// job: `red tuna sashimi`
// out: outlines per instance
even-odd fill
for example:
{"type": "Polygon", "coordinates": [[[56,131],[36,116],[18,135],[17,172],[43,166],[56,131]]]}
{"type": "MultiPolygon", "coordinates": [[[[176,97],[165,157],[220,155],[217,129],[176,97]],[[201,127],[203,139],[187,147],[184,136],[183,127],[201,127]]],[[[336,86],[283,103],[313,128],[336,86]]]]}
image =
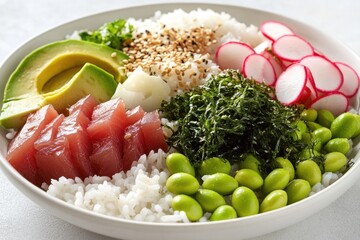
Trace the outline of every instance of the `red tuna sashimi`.
{"type": "Polygon", "coordinates": [[[135,123],[143,117],[145,113],[143,109],[139,106],[138,106],[131,110],[128,110],[126,113],[126,115],[125,126],[129,126],[135,123]]]}
{"type": "Polygon", "coordinates": [[[141,155],[145,154],[144,139],[142,132],[141,133],[140,121],[139,121],[134,124],[130,126],[129,126],[125,129],[123,147],[123,166],[124,164],[123,170],[126,171],[130,169],[133,162],[138,160],[139,159],[141,155]]]}
{"type": "Polygon", "coordinates": [[[66,138],[60,138],[53,140],[51,145],[48,145],[38,150],[35,155],[39,173],[42,177],[44,182],[50,185],[51,179],[57,179],[63,176],[67,178],[74,178],[80,175],[79,174],[72,161],[72,158],[70,152],[70,147],[68,142],[66,138]]]}
{"type": "Polygon", "coordinates": [[[145,146],[145,151],[147,155],[153,149],[156,153],[159,148],[165,151],[166,151],[168,147],[162,130],[159,115],[156,111],[151,112],[145,113],[144,117],[141,120],[141,130],[143,134],[145,146]]]}
{"type": "Polygon", "coordinates": [[[40,135],[38,139],[36,140],[34,144],[34,148],[37,150],[39,150],[44,147],[51,145],[54,139],[55,139],[58,132],[58,129],[60,125],[63,121],[65,117],[63,114],[60,114],[52,121],[46,125],[46,127],[42,130],[40,135]]]}
{"type": "Polygon", "coordinates": [[[89,160],[90,155],[92,150],[92,144],[90,139],[87,133],[86,128],[90,122],[88,118],[80,111],[82,110],[77,110],[65,118],[59,127],[57,135],[57,138],[66,138],[68,142],[72,160],[74,164],[80,175],[77,175],[81,178],[83,178],[94,175],[94,171],[89,160]]]}
{"type": "Polygon", "coordinates": [[[41,178],[38,173],[35,158],[35,152],[34,143],[37,139],[42,131],[48,123],[58,116],[57,111],[50,105],[48,105],[43,107],[34,113],[29,115],[26,122],[22,128],[11,142],[9,145],[7,159],[12,166],[24,177],[35,185],[40,186],[42,182],[41,178]]]}
{"type": "Polygon", "coordinates": [[[105,138],[110,135],[114,136],[118,136],[121,140],[125,126],[125,106],[122,100],[118,98],[116,98],[100,104],[95,107],[93,112],[92,117],[91,123],[87,129],[88,133],[92,140],[97,139],[101,140],[105,138]]]}
{"type": "Polygon", "coordinates": [[[94,167],[96,173],[100,176],[108,176],[110,177],[115,174],[119,172],[123,169],[122,154],[121,144],[119,144],[117,137],[110,135],[101,140],[98,139],[93,142],[93,152],[89,158],[91,163],[94,167]]]}
{"type": "Polygon", "coordinates": [[[125,124],[125,107],[122,99],[116,98],[100,104],[94,108],[91,122],[87,130],[93,144],[93,151],[90,157],[92,163],[97,171],[96,173],[101,176],[101,175],[112,176],[113,174],[122,170],[122,141],[125,124]]]}
{"type": "Polygon", "coordinates": [[[69,115],[79,110],[89,119],[91,119],[92,114],[95,107],[98,104],[95,98],[91,95],[87,95],[87,96],[81,99],[69,108],[69,115]]]}

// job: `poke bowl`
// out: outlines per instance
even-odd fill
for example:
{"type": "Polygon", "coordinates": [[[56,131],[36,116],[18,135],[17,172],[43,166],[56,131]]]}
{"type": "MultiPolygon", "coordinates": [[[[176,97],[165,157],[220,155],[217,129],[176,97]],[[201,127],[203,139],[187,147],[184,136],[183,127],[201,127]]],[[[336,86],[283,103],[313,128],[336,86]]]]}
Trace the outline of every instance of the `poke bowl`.
{"type": "MultiPolygon", "coordinates": [[[[104,81],[108,81],[108,75],[96,68],[108,69],[116,82],[116,89],[109,83],[106,88],[112,88],[113,90],[106,100],[102,99],[104,87],[95,82],[88,84],[96,90],[78,97],[76,89],[68,91],[53,91],[53,88],[59,88],[58,84],[43,84],[41,101],[45,96],[50,105],[39,103],[41,106],[35,104],[35,109],[32,113],[41,111],[45,114],[55,115],[46,124],[37,122],[35,128],[51,129],[53,135],[54,125],[58,124],[55,135],[66,134],[66,127],[61,128],[62,124],[73,116],[75,112],[79,112],[79,108],[83,109],[83,105],[78,104],[76,108],[75,102],[81,99],[88,101],[87,94],[95,95],[96,103],[92,106],[93,111],[86,124],[87,131],[95,139],[101,138],[103,132],[114,130],[122,132],[124,139],[134,140],[123,144],[122,148],[121,159],[125,159],[124,155],[133,157],[135,140],[132,130],[136,127],[128,128],[132,123],[117,129],[118,123],[127,120],[120,120],[114,125],[109,122],[102,126],[101,131],[97,131],[96,124],[106,117],[100,107],[109,102],[113,104],[110,108],[114,106],[121,106],[124,101],[123,113],[126,107],[128,112],[138,113],[142,111],[136,106],[140,105],[147,119],[156,119],[161,122],[161,130],[167,143],[159,142],[154,138],[159,131],[159,127],[155,130],[147,128],[150,133],[141,135],[145,150],[128,164],[126,168],[116,165],[115,170],[101,166],[103,156],[96,158],[102,151],[95,152],[101,147],[99,140],[96,144],[91,143],[91,163],[95,165],[89,167],[96,169],[88,177],[83,164],[81,172],[78,166],[70,166],[65,175],[71,172],[75,175],[68,174],[66,178],[60,177],[63,172],[59,170],[45,171],[53,166],[47,165],[54,158],[58,157],[57,153],[49,158],[48,152],[39,151],[40,147],[44,147],[46,143],[37,141],[42,131],[38,132],[39,136],[33,141],[39,145],[30,147],[36,154],[36,166],[41,174],[41,181],[37,181],[30,173],[23,170],[9,160],[11,149],[19,149],[27,144],[14,144],[20,134],[28,115],[19,119],[17,114],[16,118],[2,116],[2,123],[4,127],[1,130],[1,167],[4,173],[17,188],[37,204],[44,208],[54,215],[82,228],[108,236],[124,239],[137,239],[141,238],[154,239],[163,239],[167,238],[182,239],[186,237],[200,239],[215,239],[225,236],[230,239],[248,238],[260,235],[283,228],[302,220],[325,207],[340,196],[358,180],[359,163],[357,162],[358,156],[359,138],[350,136],[351,140],[346,142],[351,149],[350,153],[346,152],[346,162],[332,172],[331,166],[327,165],[322,166],[321,173],[321,178],[310,184],[312,179],[302,176],[301,171],[296,171],[298,165],[294,165],[294,178],[306,180],[312,187],[303,199],[290,204],[286,204],[291,195],[288,187],[292,180],[289,175],[285,185],[275,190],[282,190],[281,194],[285,193],[288,198],[282,206],[267,210],[264,202],[267,194],[273,191],[265,188],[266,178],[274,170],[279,169],[283,170],[286,168],[271,164],[268,170],[260,169],[258,173],[262,178],[262,186],[251,189],[251,184],[245,188],[240,175],[236,177],[240,170],[248,168],[239,166],[244,158],[248,152],[236,152],[239,158],[237,161],[232,161],[230,155],[210,155],[203,159],[230,159],[231,165],[227,175],[233,177],[223,184],[235,181],[236,189],[249,191],[260,201],[256,204],[256,214],[247,214],[249,208],[242,209],[235,204],[236,200],[242,202],[241,198],[233,199],[235,188],[229,193],[224,193],[217,189],[211,189],[220,192],[228,206],[232,206],[235,211],[235,217],[231,219],[212,219],[215,209],[209,210],[201,204],[201,217],[193,216],[199,209],[188,210],[184,209],[175,210],[176,206],[173,203],[177,196],[184,195],[201,203],[201,199],[196,198],[196,193],[207,188],[204,184],[211,174],[199,173],[205,171],[200,163],[191,161],[199,157],[200,149],[196,149],[197,138],[193,143],[188,137],[187,141],[194,146],[194,151],[188,150],[183,146],[177,145],[169,151],[168,146],[179,143],[179,139],[170,141],[171,137],[175,136],[182,128],[176,121],[180,123],[190,115],[181,115],[186,113],[186,106],[182,106],[177,113],[180,117],[174,121],[174,115],[165,114],[189,99],[183,98],[173,101],[169,99],[185,96],[191,98],[198,97],[199,92],[191,91],[201,85],[205,85],[200,92],[211,89],[216,81],[224,80],[223,85],[229,79],[235,79],[243,83],[243,75],[248,75],[245,85],[249,88],[257,88],[257,86],[264,91],[275,90],[270,94],[275,94],[280,101],[275,104],[283,113],[295,105],[299,107],[291,110],[291,114],[299,116],[308,108],[315,107],[320,116],[320,109],[325,106],[327,110],[331,110],[334,117],[332,121],[343,112],[350,111],[354,113],[358,113],[358,92],[346,95],[340,92],[340,86],[329,89],[323,89],[332,83],[323,84],[322,80],[317,80],[316,69],[312,69],[312,63],[306,66],[305,60],[292,60],[293,55],[286,57],[281,56],[287,53],[277,39],[272,39],[273,36],[269,36],[264,23],[270,23],[270,29],[274,28],[284,36],[296,37],[287,41],[297,41],[304,45],[296,50],[311,51],[310,55],[316,59],[325,59],[333,66],[337,63],[345,64],[358,73],[360,69],[359,57],[333,38],[312,27],[291,19],[267,12],[235,6],[211,4],[167,4],[142,6],[116,10],[91,16],[64,24],[40,35],[24,44],[9,57],[0,68],[0,75],[2,80],[0,84],[1,96],[4,100],[2,114],[13,105],[12,101],[16,101],[27,93],[17,94],[18,90],[22,84],[29,84],[19,81],[23,74],[12,74],[21,71],[29,71],[24,69],[27,63],[31,71],[26,73],[31,75],[34,70],[33,65],[38,66],[36,51],[42,51],[40,55],[46,58],[49,48],[58,49],[74,48],[73,46],[78,44],[79,32],[83,30],[83,35],[92,38],[94,34],[103,24],[113,22],[119,18],[126,19],[133,27],[132,40],[124,41],[120,50],[111,49],[109,55],[112,60],[120,58],[121,66],[112,67],[102,64],[90,57],[85,60],[86,64],[78,57],[82,53],[76,53],[74,58],[68,58],[64,61],[61,56],[51,63],[56,70],[56,60],[66,67],[67,62],[81,62],[81,68],[71,66],[77,73],[71,79],[73,86],[77,86],[77,80],[82,73],[86,75],[85,68],[89,69],[98,75],[102,75],[104,81]],[[168,180],[176,174],[166,163],[169,156],[177,151],[190,159],[194,170],[197,183],[195,192],[191,190],[191,193],[177,192],[172,187],[168,180]],[[259,56],[262,51],[270,47],[272,51],[268,51],[282,61],[282,72],[277,75],[274,67],[269,71],[262,72],[263,84],[249,79],[256,75],[251,76],[249,72],[259,64],[271,62],[259,56]],[[142,89],[147,91],[156,85],[155,92],[145,92],[152,96],[151,101],[139,102],[145,96],[130,91],[137,86],[126,85],[126,83],[135,82],[135,75],[152,82],[142,89]],[[165,34],[165,42],[160,42],[155,48],[156,53],[161,52],[161,56],[157,55],[151,58],[153,49],[151,44],[157,44],[160,39],[153,36],[165,34]],[[249,66],[248,71],[244,71],[244,62],[249,63],[249,55],[256,56],[252,58],[257,64],[249,66]],[[294,91],[289,91],[295,87],[287,82],[288,76],[296,82],[296,87],[301,85],[303,89],[294,91]],[[181,54],[176,55],[177,59],[173,59],[172,51],[178,50],[180,41],[184,43],[181,47],[181,54]],[[241,59],[231,58],[234,54],[238,56],[247,50],[251,52],[241,59]],[[212,21],[202,22],[201,16],[210,17],[212,21]],[[13,88],[6,82],[8,80],[15,83],[19,80],[17,85],[13,88]],[[270,82],[269,74],[276,77],[276,81],[281,83],[270,82]],[[329,101],[315,101],[326,97],[331,96],[329,101]],[[72,98],[71,103],[63,107],[63,103],[72,98]],[[185,42],[189,34],[194,40],[185,42]],[[55,98],[49,92],[58,94],[60,98],[55,98]],[[242,64],[230,65],[234,62],[243,61],[242,64]],[[8,129],[17,128],[18,134],[8,129]],[[120,75],[111,71],[116,68],[120,75]],[[140,202],[139,206],[134,203],[135,199],[140,202]],[[179,66],[173,65],[171,61],[177,62],[179,66]],[[190,67],[186,66],[187,61],[191,63],[190,67]],[[156,81],[156,77],[162,79],[163,81],[156,81]],[[48,110],[53,106],[56,111],[48,110]],[[144,60],[144,55],[151,56],[144,60]],[[144,48],[148,51],[141,54],[144,48]],[[170,37],[174,37],[173,44],[170,37]],[[163,46],[163,50],[156,48],[163,46]],[[172,104],[165,104],[162,100],[172,104]],[[99,177],[92,177],[92,175],[99,175],[99,177]],[[97,108],[98,115],[94,114],[97,108]],[[227,69],[232,67],[235,71],[227,69]],[[110,130],[106,125],[111,125],[110,130]],[[232,30],[234,24],[236,29],[232,30]],[[157,146],[151,148],[152,144],[157,146]],[[184,51],[185,47],[189,52],[184,51]],[[262,171],[268,172],[265,175],[262,171]],[[276,44],[281,47],[276,48],[276,44]],[[36,59],[31,61],[31,57],[36,59]],[[95,121],[97,116],[99,121],[95,121]],[[215,21],[216,17],[220,19],[215,21]],[[152,32],[154,28],[156,33],[152,32]]],[[[196,103],[199,111],[203,107],[209,106],[218,95],[214,94],[206,96],[196,103]],[[207,103],[201,106],[203,102],[207,103]]],[[[71,149],[70,139],[62,137],[60,141],[52,141],[48,148],[55,145],[61,147],[61,143],[66,142],[67,148],[71,149]]],[[[323,142],[319,151],[324,158],[330,151],[325,149],[326,142],[323,142]]],[[[71,125],[71,130],[84,128],[81,123],[71,125]]],[[[94,43],[85,42],[80,46],[87,45],[86,49],[94,48],[94,43]]],[[[173,182],[180,181],[180,186],[188,186],[181,180],[173,178],[173,182]]],[[[112,146],[103,153],[110,154],[116,146],[112,146]]],[[[307,120],[304,113],[301,121],[315,122],[315,120],[307,120]]],[[[203,125],[211,124],[211,120],[204,119],[203,125]]],[[[343,83],[345,74],[341,73],[341,80],[334,80],[343,83]]],[[[27,159],[26,154],[31,155],[30,150],[19,159],[27,159]]],[[[274,103],[274,97],[270,96],[267,101],[274,103]]],[[[46,74],[54,74],[49,67],[46,74]]],[[[30,125],[26,128],[30,131],[35,127],[30,125]]],[[[97,58],[101,57],[102,52],[97,52],[97,58]]],[[[189,136],[196,135],[193,129],[189,136]]],[[[139,80],[135,85],[144,84],[139,80]]],[[[326,125],[326,123],[317,121],[316,123],[326,125]]],[[[77,137],[78,142],[84,141],[77,137]]],[[[65,153],[62,161],[67,158],[65,153]]],[[[218,94],[222,88],[217,88],[218,94]]],[[[215,119],[215,115],[208,118],[215,119]]],[[[222,146],[219,152],[226,147],[222,146]]],[[[113,48],[111,47],[101,47],[97,48],[113,48]]],[[[222,99],[217,99],[218,104],[222,99]]],[[[341,67],[337,67],[338,73],[341,67]]],[[[346,123],[346,129],[350,126],[346,123]]],[[[342,127],[341,132],[346,131],[342,127]]],[[[258,152],[252,152],[255,156],[258,152]]],[[[143,119],[140,123],[145,124],[143,119]]],[[[226,104],[230,103],[228,98],[226,104]]],[[[195,118],[200,119],[201,115],[195,118]]],[[[30,94],[34,98],[38,97],[30,94]]],[[[331,141],[336,138],[331,137],[331,141]]],[[[220,170],[215,173],[220,174],[220,170]]],[[[238,196],[241,191],[237,191],[238,196]]],[[[246,136],[251,135],[247,132],[246,136]]],[[[292,140],[296,142],[297,138],[292,140]]],[[[280,156],[285,158],[289,156],[280,156]]],[[[330,125],[326,126],[330,129],[330,125]]]]}

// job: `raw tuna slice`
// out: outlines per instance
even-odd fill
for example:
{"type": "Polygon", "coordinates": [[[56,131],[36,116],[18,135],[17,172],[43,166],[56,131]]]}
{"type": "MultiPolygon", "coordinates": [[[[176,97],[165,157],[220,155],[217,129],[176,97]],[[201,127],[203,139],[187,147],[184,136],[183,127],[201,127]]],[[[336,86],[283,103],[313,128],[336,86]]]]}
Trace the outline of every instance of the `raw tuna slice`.
{"type": "Polygon", "coordinates": [[[34,146],[35,149],[38,150],[42,149],[44,147],[51,145],[56,137],[58,130],[58,129],[60,125],[63,121],[65,117],[63,114],[60,114],[48,124],[46,126],[41,132],[41,133],[38,139],[35,141],[34,146]]]}
{"type": "Polygon", "coordinates": [[[91,95],[89,95],[81,99],[76,103],[69,108],[69,115],[79,110],[84,113],[85,116],[90,120],[94,109],[97,104],[97,102],[95,98],[91,95]]]}
{"type": "Polygon", "coordinates": [[[119,172],[123,169],[122,154],[122,149],[120,149],[121,145],[118,141],[117,136],[113,136],[109,135],[101,140],[98,139],[93,142],[93,152],[89,158],[91,163],[94,167],[96,174],[100,176],[107,176],[111,177],[115,174],[119,172]]]}
{"type": "Polygon", "coordinates": [[[35,155],[39,173],[42,177],[43,181],[50,185],[51,179],[57,179],[63,176],[67,178],[73,178],[78,177],[80,173],[78,173],[72,161],[70,151],[70,147],[66,138],[62,137],[52,141],[52,144],[44,147],[37,151],[35,155]]]}
{"type": "Polygon", "coordinates": [[[129,126],[135,123],[143,117],[145,112],[144,111],[141,107],[142,106],[138,106],[133,109],[126,112],[126,117],[125,126],[129,126]]]}
{"type": "Polygon", "coordinates": [[[116,98],[100,104],[96,106],[93,112],[90,125],[88,126],[87,130],[92,140],[105,138],[110,135],[118,135],[120,140],[123,136],[123,132],[125,128],[125,116],[126,118],[125,110],[125,106],[123,102],[120,98],[116,98]]]}
{"type": "Polygon", "coordinates": [[[94,109],[91,122],[87,129],[89,135],[93,146],[93,151],[90,157],[90,162],[94,165],[97,175],[104,176],[110,176],[122,170],[123,166],[122,161],[122,153],[123,147],[122,147],[125,124],[125,107],[123,101],[118,98],[97,105],[94,109]]]}
{"type": "Polygon", "coordinates": [[[144,139],[143,135],[141,131],[141,122],[139,121],[134,124],[130,126],[129,126],[125,129],[123,147],[123,163],[124,165],[123,170],[126,171],[130,169],[133,162],[138,160],[139,159],[141,155],[145,154],[145,150],[144,139]]]}
{"type": "Polygon", "coordinates": [[[57,138],[66,138],[68,142],[71,154],[71,157],[74,164],[80,175],[77,175],[81,178],[83,178],[94,175],[94,171],[89,160],[89,157],[92,151],[92,144],[87,132],[86,129],[90,121],[81,111],[82,110],[77,110],[65,118],[59,127],[57,135],[57,138]]]}
{"type": "Polygon", "coordinates": [[[50,105],[48,105],[43,107],[36,112],[29,115],[26,122],[22,128],[11,142],[8,149],[7,159],[12,166],[24,177],[35,185],[40,186],[42,182],[42,180],[38,173],[35,158],[35,152],[34,143],[37,139],[42,131],[48,123],[58,116],[57,111],[50,105]]]}
{"type": "Polygon", "coordinates": [[[152,112],[145,113],[144,117],[141,120],[141,130],[143,134],[145,146],[145,153],[148,154],[152,149],[156,152],[160,149],[166,151],[168,147],[166,143],[164,135],[161,127],[160,120],[158,113],[154,111],[152,112]]]}

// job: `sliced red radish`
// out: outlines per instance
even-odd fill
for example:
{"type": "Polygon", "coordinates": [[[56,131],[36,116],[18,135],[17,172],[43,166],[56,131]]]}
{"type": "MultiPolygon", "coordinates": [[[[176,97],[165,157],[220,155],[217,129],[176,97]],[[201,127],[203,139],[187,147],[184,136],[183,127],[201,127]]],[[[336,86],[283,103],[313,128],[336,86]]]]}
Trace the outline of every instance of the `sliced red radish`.
{"type": "Polygon", "coordinates": [[[326,58],[322,56],[312,55],[314,56],[307,56],[301,59],[299,62],[301,64],[308,67],[310,70],[314,79],[315,84],[318,91],[326,93],[332,92],[336,92],[341,86],[343,82],[343,76],[339,68],[332,62],[326,58]]]}
{"type": "Polygon", "coordinates": [[[249,45],[245,43],[239,42],[231,41],[223,44],[217,49],[216,56],[216,61],[220,68],[223,69],[233,69],[241,71],[244,59],[249,55],[255,53],[254,49],[249,45]]]}
{"type": "Polygon", "coordinates": [[[312,100],[318,97],[319,94],[318,93],[316,89],[316,85],[314,79],[310,70],[307,66],[306,68],[308,76],[308,80],[306,84],[306,86],[310,92],[309,100],[312,100]]]}
{"type": "Polygon", "coordinates": [[[359,76],[355,70],[350,66],[344,63],[340,62],[335,62],[336,66],[339,67],[339,68],[343,75],[344,79],[343,83],[339,90],[339,92],[343,93],[345,96],[350,98],[352,97],[358,92],[360,79],[359,76]]]}
{"type": "Polygon", "coordinates": [[[260,54],[262,55],[269,60],[273,67],[275,71],[276,76],[276,80],[278,78],[283,71],[284,69],[282,65],[279,60],[268,51],[264,51],[260,54]]]}
{"type": "Polygon", "coordinates": [[[274,68],[268,59],[266,58],[262,55],[254,53],[246,57],[243,62],[242,71],[245,77],[255,79],[257,82],[264,83],[269,86],[274,85],[276,80],[276,76],[274,68]]]}
{"type": "Polygon", "coordinates": [[[282,36],[287,35],[294,34],[294,31],[290,28],[282,23],[275,21],[266,21],[262,23],[260,27],[260,30],[265,37],[272,41],[275,41],[282,36]]]}
{"type": "Polygon", "coordinates": [[[347,111],[349,104],[348,98],[341,93],[335,93],[329,93],[315,99],[309,106],[311,108],[318,110],[322,109],[326,109],[333,113],[335,117],[336,116],[340,115],[342,113],[347,111]]]}
{"type": "Polygon", "coordinates": [[[273,42],[272,46],[272,50],[276,56],[283,60],[289,61],[292,62],[297,61],[301,59],[306,56],[314,54],[314,50],[311,44],[304,39],[296,35],[285,35],[280,37],[275,41],[273,42]]]}
{"type": "Polygon", "coordinates": [[[275,93],[277,98],[282,104],[286,105],[290,105],[295,103],[299,101],[303,95],[309,76],[305,66],[298,64],[293,64],[280,75],[276,82],[275,89],[275,93]]]}

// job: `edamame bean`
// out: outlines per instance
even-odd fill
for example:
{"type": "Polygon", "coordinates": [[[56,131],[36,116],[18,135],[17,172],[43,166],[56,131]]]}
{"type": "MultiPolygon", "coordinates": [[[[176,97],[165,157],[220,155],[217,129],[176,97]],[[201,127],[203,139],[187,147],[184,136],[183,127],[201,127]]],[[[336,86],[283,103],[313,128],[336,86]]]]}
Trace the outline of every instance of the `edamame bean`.
{"type": "Polygon", "coordinates": [[[270,172],[265,178],[262,190],[263,190],[264,194],[268,194],[273,191],[275,190],[284,189],[289,182],[290,176],[289,171],[285,169],[281,168],[277,168],[270,172]]]}
{"type": "Polygon", "coordinates": [[[289,171],[289,181],[293,180],[295,176],[295,170],[293,165],[290,160],[286,159],[282,157],[277,157],[275,160],[277,167],[282,168],[288,171],[289,171]]]}
{"type": "Polygon", "coordinates": [[[300,119],[307,121],[311,121],[312,122],[316,121],[318,114],[317,110],[313,109],[306,109],[302,111],[300,115],[300,119]]]}
{"type": "Polygon", "coordinates": [[[313,131],[319,128],[323,127],[323,126],[315,122],[306,122],[307,127],[312,131],[313,131]]]}
{"type": "Polygon", "coordinates": [[[312,160],[308,159],[310,160],[301,161],[296,167],[296,176],[301,179],[307,180],[310,184],[312,186],[321,181],[322,177],[321,171],[320,168],[317,163],[312,160]]]}
{"type": "Polygon", "coordinates": [[[178,194],[185,194],[190,195],[196,193],[200,185],[197,179],[193,176],[187,173],[175,173],[168,178],[166,182],[166,187],[171,193],[178,194]]]}
{"type": "Polygon", "coordinates": [[[176,211],[184,211],[190,221],[197,221],[203,216],[203,212],[201,207],[199,203],[196,200],[189,196],[182,194],[175,196],[172,200],[172,208],[176,211]]]}
{"type": "Polygon", "coordinates": [[[244,159],[239,162],[239,165],[240,169],[250,169],[255,171],[259,173],[260,174],[259,168],[260,162],[253,154],[247,154],[244,159]]]}
{"type": "Polygon", "coordinates": [[[257,198],[255,193],[249,188],[242,186],[240,187],[239,187],[233,192],[232,197],[232,205],[236,211],[239,217],[243,217],[257,214],[259,211],[259,202],[257,198]]]}
{"type": "Polygon", "coordinates": [[[288,201],[287,204],[291,204],[301,200],[309,196],[309,195],[311,191],[311,187],[309,182],[303,179],[293,179],[295,180],[291,181],[285,189],[286,192],[288,197],[288,201]]]}
{"type": "Polygon", "coordinates": [[[205,175],[210,175],[216,173],[222,173],[229,174],[231,170],[231,165],[229,161],[223,158],[222,158],[215,157],[204,160],[202,163],[199,170],[200,175],[204,176],[205,175]]]}
{"type": "Polygon", "coordinates": [[[275,190],[271,192],[265,197],[260,206],[260,212],[266,212],[281,208],[282,207],[286,206],[287,204],[288,199],[287,194],[284,190],[275,190]]]}
{"type": "Polygon", "coordinates": [[[353,138],[354,138],[360,135],[360,116],[356,114],[353,114],[355,117],[357,121],[357,128],[352,137],[353,138]]]}
{"type": "Polygon", "coordinates": [[[356,118],[353,113],[346,112],[341,114],[337,117],[335,119],[332,123],[330,129],[334,138],[346,138],[350,139],[357,131],[358,127],[358,123],[356,118]]]}
{"type": "Polygon", "coordinates": [[[332,134],[331,130],[325,127],[321,127],[313,131],[312,133],[314,137],[320,140],[321,144],[325,144],[326,143],[332,138],[332,134]]]}
{"type": "Polygon", "coordinates": [[[209,189],[214,191],[222,195],[227,195],[232,193],[238,186],[238,182],[231,176],[227,174],[223,173],[214,173],[216,174],[209,175],[204,181],[202,185],[204,189],[209,189]]]}
{"type": "Polygon", "coordinates": [[[316,121],[321,125],[327,128],[330,128],[331,124],[334,120],[335,118],[331,111],[324,109],[320,109],[322,110],[318,110],[318,116],[316,121]]]}
{"type": "Polygon", "coordinates": [[[201,206],[204,211],[207,212],[212,212],[220,206],[225,205],[226,203],[224,197],[218,193],[212,190],[208,189],[198,189],[197,194],[196,192],[195,198],[201,206]]]}
{"type": "Polygon", "coordinates": [[[325,155],[324,166],[326,172],[335,172],[339,171],[345,166],[347,162],[347,158],[346,157],[343,153],[339,152],[332,152],[325,155]]]}
{"type": "Polygon", "coordinates": [[[232,206],[228,205],[222,205],[224,206],[219,206],[213,213],[210,218],[210,221],[218,221],[232,219],[237,218],[237,214],[235,210],[232,206]]]}
{"type": "Polygon", "coordinates": [[[166,159],[166,165],[170,172],[172,174],[176,173],[181,172],[187,173],[193,176],[195,176],[195,171],[188,158],[184,155],[180,153],[172,153],[168,155],[166,159]]]}
{"type": "MultiPolygon", "coordinates": [[[[300,161],[305,160],[306,160],[311,158],[315,156],[319,156],[320,154],[317,150],[306,148],[307,149],[303,149],[300,153],[298,157],[300,161]]],[[[316,147],[316,142],[315,145],[316,147]]]]}
{"type": "Polygon", "coordinates": [[[329,141],[328,141],[324,147],[324,149],[328,152],[340,152],[346,155],[349,152],[350,148],[350,144],[348,139],[346,138],[334,138],[329,141]]]}
{"type": "Polygon", "coordinates": [[[296,140],[301,140],[302,138],[303,133],[306,133],[307,131],[307,127],[304,121],[299,120],[299,121],[296,122],[296,128],[294,133],[293,138],[296,142],[296,140]]]}
{"type": "Polygon", "coordinates": [[[249,169],[241,169],[236,173],[235,178],[235,179],[239,184],[239,186],[245,186],[253,190],[255,190],[259,188],[263,185],[263,179],[260,175],[260,174],[253,170],[249,169]]]}

